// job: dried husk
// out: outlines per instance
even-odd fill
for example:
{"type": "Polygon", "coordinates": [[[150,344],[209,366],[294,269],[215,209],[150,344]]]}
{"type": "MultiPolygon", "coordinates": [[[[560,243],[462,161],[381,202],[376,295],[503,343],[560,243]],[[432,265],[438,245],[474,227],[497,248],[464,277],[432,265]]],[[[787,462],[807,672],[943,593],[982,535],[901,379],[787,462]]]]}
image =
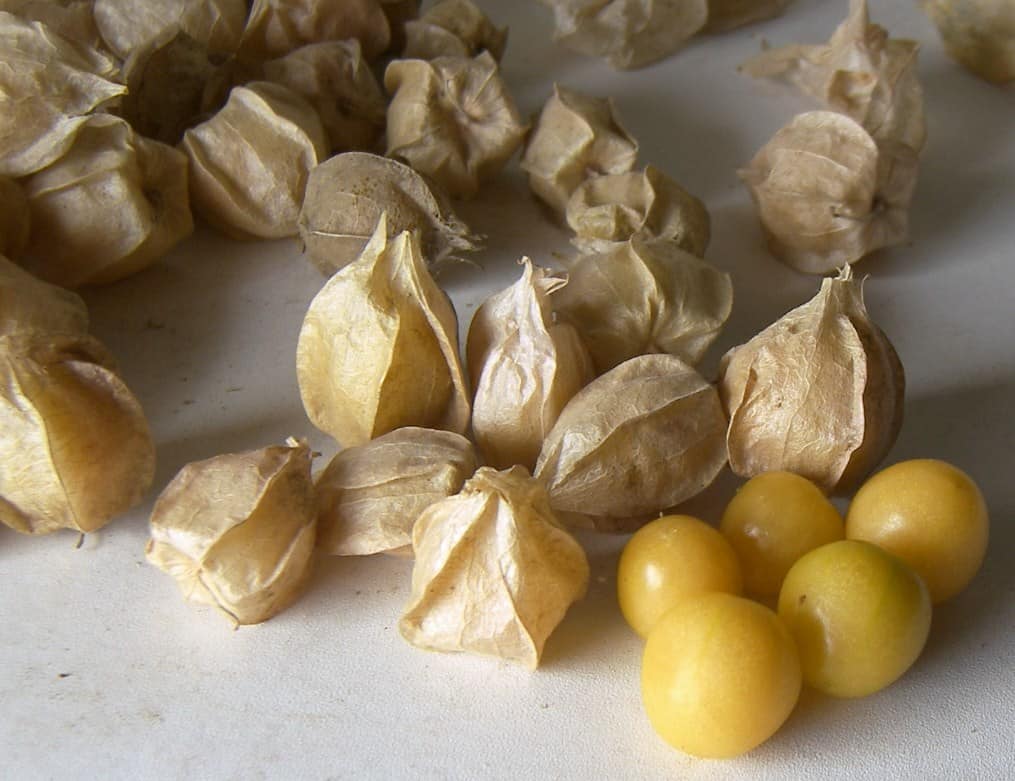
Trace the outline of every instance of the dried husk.
{"type": "Polygon", "coordinates": [[[464,434],[469,422],[470,400],[458,354],[457,317],[449,298],[439,289],[428,272],[416,236],[406,231],[389,240],[383,216],[372,238],[356,261],[336,273],[311,302],[300,332],[297,348],[297,376],[304,407],[313,424],[348,447],[360,445],[389,431],[406,426],[437,428],[464,434]]]}
{"type": "Polygon", "coordinates": [[[649,164],[643,171],[599,176],[588,179],[573,192],[567,203],[566,218],[568,226],[574,233],[571,243],[584,253],[606,252],[633,238],[670,240],[686,251],[701,257],[705,254],[710,238],[710,216],[703,203],[685,190],[673,179],[649,164]]]}
{"type": "Polygon", "coordinates": [[[61,287],[44,282],[0,254],[0,337],[26,332],[53,333],[69,336],[88,334],[88,312],[84,301],[76,294],[61,287]]]}
{"type": "Polygon", "coordinates": [[[534,467],[544,440],[566,403],[595,376],[592,361],[577,331],[571,324],[554,322],[550,299],[552,293],[567,284],[567,279],[553,275],[523,258],[524,271],[520,280],[505,290],[491,296],[478,308],[470,327],[467,342],[467,364],[474,389],[473,414],[473,434],[488,464],[500,469],[520,464],[530,470],[534,467]]]}
{"type": "Polygon", "coordinates": [[[903,416],[904,370],[890,341],[869,317],[863,302],[861,281],[854,278],[848,265],[836,278],[826,278],[814,299],[791,311],[743,345],[734,348],[721,359],[719,384],[723,402],[731,418],[727,438],[731,469],[743,478],[778,470],[794,472],[812,480],[827,493],[848,493],[882,461],[898,435],[903,416]]]}
{"type": "Polygon", "coordinates": [[[406,59],[432,59],[443,56],[473,57],[485,49],[499,62],[502,58],[507,40],[507,28],[499,28],[470,0],[439,0],[417,20],[410,21],[405,24],[406,45],[401,56],[406,59]]]}
{"type": "Polygon", "coordinates": [[[430,506],[418,519],[413,531],[414,565],[410,600],[398,628],[409,643],[429,651],[481,653],[536,669],[548,635],[560,624],[569,606],[585,595],[590,570],[583,548],[558,522],[548,503],[545,489],[522,468],[517,466],[500,473],[488,467],[480,468],[459,494],[430,506]]]}
{"type": "Polygon", "coordinates": [[[724,32],[738,27],[779,16],[793,0],[708,0],[708,19],[703,31],[709,33],[724,32]]]}
{"type": "Polygon", "coordinates": [[[655,516],[702,492],[715,478],[726,463],[725,435],[727,424],[717,390],[688,365],[675,356],[662,354],[634,357],[592,381],[567,404],[544,443],[534,475],[547,486],[551,505],[564,522],[607,532],[632,532],[655,516]]]}
{"type": "Polygon", "coordinates": [[[626,173],[634,167],[638,152],[638,144],[618,122],[612,100],[592,97],[555,84],[553,94],[544,105],[524,150],[520,167],[527,172],[531,191],[562,217],[572,194],[584,181],[601,175],[626,173]]]}
{"type": "Polygon", "coordinates": [[[0,0],[0,11],[9,12],[18,16],[27,21],[38,21],[63,37],[94,48],[104,47],[93,16],[93,0],[0,0]]]}
{"type": "Polygon", "coordinates": [[[369,555],[383,552],[400,555],[411,554],[413,525],[420,514],[432,504],[457,493],[478,466],[472,443],[463,436],[451,432],[407,426],[388,433],[363,445],[340,451],[317,479],[318,519],[317,548],[332,555],[369,555]]]}
{"type": "Polygon", "coordinates": [[[174,577],[188,602],[215,607],[237,625],[263,622],[285,608],[299,595],[309,575],[315,539],[316,510],[311,471],[311,452],[306,443],[290,439],[286,446],[272,446],[242,453],[222,455],[185,465],[157,499],[150,520],[150,538],[145,551],[149,562],[174,577]]]}
{"type": "Polygon", "coordinates": [[[235,238],[282,238],[297,234],[299,212],[310,170],[327,157],[328,141],[319,116],[310,104],[286,87],[268,82],[253,82],[233,89],[225,106],[210,119],[187,131],[180,146],[190,160],[190,189],[194,209],[218,229],[235,238]]]}
{"type": "Polygon", "coordinates": [[[16,180],[0,175],[0,254],[16,258],[22,254],[28,242],[30,231],[30,210],[26,194],[16,180]]]}
{"type": "Polygon", "coordinates": [[[527,129],[490,53],[485,51],[474,58],[440,57],[433,60],[395,60],[385,70],[384,87],[393,95],[387,114],[387,155],[402,159],[418,171],[432,178],[453,197],[470,197],[477,191],[480,183],[493,177],[521,144],[527,129]]]}
{"type": "Polygon", "coordinates": [[[212,52],[230,54],[238,49],[246,21],[248,8],[245,0],[121,0],[94,0],[94,18],[104,41],[121,59],[127,59],[133,51],[164,35],[174,27],[203,44],[212,52]]]}
{"type": "Polygon", "coordinates": [[[825,274],[855,262],[877,249],[902,244],[908,239],[908,210],[916,182],[918,162],[915,152],[905,144],[877,144],[864,128],[843,114],[823,111],[800,114],[776,134],[738,175],[746,183],[757,206],[769,249],[778,259],[805,273],[825,274]]]}
{"type": "Polygon", "coordinates": [[[107,351],[97,341],[81,334],[60,334],[31,330],[0,337],[0,452],[5,453],[5,465],[0,471],[0,521],[21,533],[44,534],[65,528],[85,533],[97,530],[141,501],[154,476],[155,448],[141,406],[114,371],[107,351]]]}
{"type": "Polygon", "coordinates": [[[950,57],[981,77],[991,82],[1002,84],[1015,79],[1015,5],[1009,0],[920,0],[920,5],[938,29],[946,51],[950,57]]]}
{"type": "Polygon", "coordinates": [[[730,275],[689,253],[669,240],[644,241],[636,238],[605,253],[581,256],[568,269],[569,284],[554,293],[553,304],[561,319],[574,325],[588,347],[598,372],[602,373],[633,357],[655,353],[673,354],[691,365],[697,364],[722,330],[732,310],[733,290],[730,275]]]}

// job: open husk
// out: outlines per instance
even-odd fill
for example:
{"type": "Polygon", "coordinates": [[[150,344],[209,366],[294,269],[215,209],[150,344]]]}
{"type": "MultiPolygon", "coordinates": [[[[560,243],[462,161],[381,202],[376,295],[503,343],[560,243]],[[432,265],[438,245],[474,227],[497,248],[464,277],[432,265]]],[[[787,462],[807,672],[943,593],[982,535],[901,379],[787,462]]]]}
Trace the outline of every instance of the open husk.
{"type": "Polygon", "coordinates": [[[745,25],[779,16],[793,0],[708,0],[708,19],[703,31],[710,33],[724,32],[745,25]]]}
{"type": "Polygon", "coordinates": [[[0,337],[22,332],[36,332],[83,336],[87,333],[89,320],[86,305],[79,295],[60,287],[42,281],[0,254],[0,337]]]}
{"type": "Polygon", "coordinates": [[[950,57],[981,77],[991,82],[1001,84],[1015,80],[1015,5],[1009,0],[920,0],[920,5],[938,29],[946,51],[950,57]]]}
{"type": "Polygon", "coordinates": [[[126,59],[137,49],[175,28],[203,44],[211,51],[221,53],[232,53],[237,50],[247,17],[247,0],[145,0],[141,3],[134,0],[94,0],[94,18],[104,41],[119,57],[126,59]]]}
{"type": "Polygon", "coordinates": [[[454,56],[471,57],[485,50],[499,61],[503,54],[507,40],[507,28],[497,28],[486,15],[470,0],[439,0],[417,20],[408,21],[405,25],[406,42],[402,57],[408,59],[432,59],[442,56],[454,56]]]}
{"type": "Polygon", "coordinates": [[[30,233],[30,211],[27,197],[23,189],[16,180],[0,175],[0,254],[15,258],[22,254],[27,244],[30,233]]]}

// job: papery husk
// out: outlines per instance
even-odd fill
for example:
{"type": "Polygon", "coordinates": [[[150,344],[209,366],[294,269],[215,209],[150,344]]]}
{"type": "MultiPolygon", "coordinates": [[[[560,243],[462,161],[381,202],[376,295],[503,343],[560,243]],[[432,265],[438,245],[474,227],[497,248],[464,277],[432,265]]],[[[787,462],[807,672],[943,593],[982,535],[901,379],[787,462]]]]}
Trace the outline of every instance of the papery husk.
{"type": "Polygon", "coordinates": [[[854,263],[875,250],[902,244],[908,239],[908,210],[916,182],[918,162],[915,152],[908,145],[884,143],[879,146],[863,127],[843,114],[823,111],[800,114],[776,134],[738,175],[746,183],[757,206],[769,249],[778,259],[805,273],[827,274],[846,264],[854,263]]]}
{"type": "Polygon", "coordinates": [[[636,238],[605,253],[581,256],[568,269],[569,284],[554,293],[553,304],[561,319],[574,325],[587,345],[599,374],[633,357],[654,353],[670,353],[692,365],[697,364],[720,333],[732,311],[733,289],[730,275],[689,253],[669,240],[646,241],[636,238]]]}
{"type": "Polygon", "coordinates": [[[84,533],[95,531],[139,503],[150,486],[154,475],[155,449],[142,407],[115,372],[109,353],[95,340],[82,334],[56,334],[39,330],[27,330],[0,338],[0,452],[5,453],[5,465],[0,471],[0,521],[21,533],[46,534],[65,528],[84,533]]]}
{"type": "Polygon", "coordinates": [[[480,468],[459,494],[430,506],[418,519],[413,531],[414,564],[411,597],[399,624],[400,633],[410,644],[429,650],[488,655],[536,669],[547,638],[560,623],[570,605],[585,596],[589,575],[588,559],[579,543],[560,525],[549,505],[545,490],[523,467],[515,467],[500,473],[488,467],[480,468]]]}
{"type": "Polygon", "coordinates": [[[408,59],[432,59],[442,56],[472,57],[485,50],[500,62],[507,42],[507,28],[499,28],[470,0],[439,0],[418,19],[405,24],[406,44],[401,57],[408,59]]]}
{"type": "Polygon", "coordinates": [[[316,508],[311,472],[312,453],[306,443],[290,439],[286,446],[273,446],[236,454],[221,455],[184,466],[157,499],[150,518],[150,538],[145,551],[149,562],[174,577],[188,602],[215,607],[237,625],[260,623],[278,613],[298,597],[310,573],[315,538],[316,508]]]}
{"type": "Polygon", "coordinates": [[[707,33],[714,33],[725,32],[745,25],[780,16],[792,0],[708,0],[708,19],[703,31],[707,33]]]}
{"type": "Polygon", "coordinates": [[[599,176],[588,179],[573,192],[567,203],[566,218],[568,226],[574,233],[571,243],[584,253],[606,252],[635,237],[646,240],[659,239],[670,240],[686,251],[699,257],[704,255],[710,240],[710,216],[703,203],[685,190],[673,179],[649,164],[643,171],[599,176]]]}
{"type": "Polygon", "coordinates": [[[688,39],[703,28],[707,20],[709,3],[704,0],[563,0],[540,0],[554,11],[554,40],[569,49],[588,56],[604,58],[614,69],[624,70],[641,68],[666,57],[680,49],[688,39]]]}
{"type": "Polygon", "coordinates": [[[488,464],[502,470],[517,464],[530,470],[534,467],[544,440],[566,403],[595,376],[592,361],[577,331],[571,324],[554,322],[550,294],[567,284],[567,278],[552,275],[523,257],[524,270],[520,281],[486,299],[477,310],[470,327],[467,343],[467,364],[474,389],[473,412],[473,434],[488,464]]]}
{"type": "Polygon", "coordinates": [[[1015,5],[1009,0],[920,0],[920,6],[939,30],[947,55],[977,75],[993,83],[1002,84],[1015,79],[1015,5]]]}
{"type": "Polygon", "coordinates": [[[126,59],[137,49],[166,34],[175,28],[203,44],[212,52],[230,54],[238,49],[247,17],[247,0],[122,0],[94,0],[94,18],[103,39],[110,49],[122,59],[126,59]]]}
{"type": "Polygon", "coordinates": [[[387,114],[387,155],[402,159],[418,171],[432,178],[453,197],[471,197],[478,189],[480,183],[494,177],[521,144],[527,129],[490,53],[485,51],[474,58],[440,57],[433,60],[395,60],[385,70],[384,87],[393,95],[387,114]]]}
{"type": "Polygon", "coordinates": [[[618,122],[612,100],[592,97],[555,84],[553,94],[544,105],[525,146],[520,166],[527,172],[532,192],[563,218],[571,194],[584,182],[599,175],[627,173],[635,166],[639,145],[618,122]]]}
{"type": "Polygon", "coordinates": [[[836,277],[823,280],[819,293],[811,301],[791,311],[743,345],[731,349],[721,360],[719,387],[730,421],[727,439],[731,469],[745,478],[769,471],[791,471],[808,478],[827,493],[849,493],[880,463],[894,442],[902,424],[905,379],[902,365],[888,337],[870,320],[862,298],[862,281],[854,279],[848,266],[836,277]]]}
{"type": "Polygon", "coordinates": [[[63,37],[39,22],[28,22],[10,13],[0,12],[0,49],[3,53],[4,67],[0,69],[0,94],[3,98],[0,114],[0,176],[23,177],[48,165],[64,153],[91,112],[111,105],[127,88],[118,82],[118,65],[112,58],[96,49],[63,37]]]}
{"type": "Polygon", "coordinates": [[[26,194],[16,180],[0,175],[0,254],[15,258],[22,254],[28,242],[30,231],[30,210],[26,194]]]}
{"type": "Polygon", "coordinates": [[[187,131],[180,146],[190,160],[190,191],[195,211],[218,229],[235,238],[282,238],[298,234],[299,212],[310,170],[327,157],[328,140],[320,119],[313,107],[288,88],[268,82],[253,82],[233,89],[225,106],[210,119],[187,131]]]}
{"type": "Polygon", "coordinates": [[[99,50],[104,46],[93,16],[93,0],[0,0],[0,11],[9,12],[16,15],[29,22],[36,21],[43,23],[51,30],[66,38],[99,50]]]}
{"type": "Polygon", "coordinates": [[[0,254],[0,337],[26,332],[53,333],[65,336],[86,335],[89,321],[87,308],[80,296],[61,287],[42,281],[0,254]]]}
{"type": "Polygon", "coordinates": [[[389,239],[406,230],[417,235],[425,263],[437,264],[462,252],[473,252],[480,248],[481,237],[471,233],[467,225],[455,214],[445,193],[408,166],[393,159],[362,152],[350,152],[332,157],[311,171],[299,219],[299,232],[307,255],[322,272],[329,276],[358,258],[375,230],[381,215],[387,213],[386,224],[389,239]]]}
{"type": "Polygon", "coordinates": [[[415,427],[405,427],[385,434],[363,445],[341,450],[317,479],[318,519],[317,548],[332,555],[369,555],[383,552],[399,555],[412,555],[412,526],[420,514],[432,504],[457,493],[478,466],[473,444],[463,436],[451,432],[415,427]]]}
{"type": "Polygon", "coordinates": [[[388,240],[386,220],[382,217],[372,238],[356,261],[336,273],[311,302],[302,326],[297,347],[297,375],[303,404],[312,423],[347,447],[361,445],[389,431],[406,426],[418,426],[464,433],[469,424],[470,400],[458,354],[457,319],[451,300],[439,289],[428,272],[415,234],[404,232],[388,240]]]}

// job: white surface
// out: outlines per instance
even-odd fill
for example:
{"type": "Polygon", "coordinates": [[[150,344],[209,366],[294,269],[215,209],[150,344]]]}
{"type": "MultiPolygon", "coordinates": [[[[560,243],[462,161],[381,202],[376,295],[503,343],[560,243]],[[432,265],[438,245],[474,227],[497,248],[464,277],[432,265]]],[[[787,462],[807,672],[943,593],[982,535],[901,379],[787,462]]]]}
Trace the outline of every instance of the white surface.
{"type": "MultiPolygon", "coordinates": [[[[945,59],[933,29],[910,2],[872,2],[873,17],[899,36],[919,39],[930,131],[913,211],[912,244],[862,262],[869,308],[902,355],[909,381],[905,426],[889,461],[929,455],[954,461],[980,481],[992,514],[992,539],[985,567],[968,592],[936,610],[928,648],[913,669],[889,690],[860,701],[837,701],[808,694],[778,736],[741,760],[700,762],[671,750],[654,735],[641,710],[638,685],[640,642],[622,621],[614,600],[614,567],[622,539],[586,537],[593,573],[590,591],[549,640],[543,666],[535,673],[479,658],[426,654],[403,643],[395,626],[409,586],[410,561],[389,558],[320,559],[306,597],[267,624],[233,631],[218,614],[186,606],[172,580],[143,562],[147,515],[155,494],[188,461],[305,435],[328,457],[334,450],[304,419],[293,372],[296,335],[305,307],[322,281],[291,242],[242,245],[203,233],[155,268],[115,286],[87,293],[97,335],[112,348],[151,419],[159,447],[156,486],[144,507],[87,538],[79,551],[70,532],[35,540],[0,528],[0,776],[15,779],[50,778],[612,778],[1011,778],[1015,772],[1015,571],[1012,566],[1015,483],[1011,475],[1015,420],[1015,92],[986,85],[945,59]]],[[[504,72],[525,113],[537,111],[554,80],[594,93],[615,95],[624,123],[642,143],[642,160],[660,166],[705,200],[713,216],[714,240],[707,257],[733,273],[737,296],[733,319],[706,364],[814,293],[819,280],[794,273],[766,256],[747,193],[733,173],[805,102],[786,91],[738,76],[734,66],[758,50],[762,35],[774,43],[825,40],[846,11],[846,2],[797,1],[781,20],[695,41],[675,58],[643,71],[619,73],[550,45],[548,12],[534,2],[500,3],[480,3],[512,30],[504,72]]],[[[545,263],[567,247],[566,235],[543,219],[514,164],[496,185],[460,211],[489,241],[479,268],[458,267],[441,277],[466,325],[478,299],[514,278],[521,253],[545,263]]],[[[693,507],[714,521],[735,482],[727,476],[693,507]]]]}

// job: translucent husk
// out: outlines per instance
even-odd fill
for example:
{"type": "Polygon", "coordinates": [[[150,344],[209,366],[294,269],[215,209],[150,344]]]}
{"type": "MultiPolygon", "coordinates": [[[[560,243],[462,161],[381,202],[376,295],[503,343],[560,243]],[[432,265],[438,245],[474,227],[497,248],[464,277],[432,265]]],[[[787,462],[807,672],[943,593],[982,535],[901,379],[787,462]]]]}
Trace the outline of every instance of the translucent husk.
{"type": "Polygon", "coordinates": [[[748,478],[766,471],[793,471],[813,481],[827,493],[848,493],[887,455],[901,428],[905,379],[900,360],[885,334],[870,319],[863,302],[861,281],[854,279],[847,265],[836,278],[824,279],[819,293],[811,301],[791,311],[743,345],[734,348],[723,357],[720,368],[720,391],[730,419],[727,441],[732,471],[748,478]]]}
{"type": "Polygon", "coordinates": [[[233,53],[237,50],[247,17],[247,0],[123,0],[94,0],[94,18],[104,41],[120,58],[126,59],[138,48],[176,28],[203,44],[212,52],[233,53]]]}
{"type": "Polygon", "coordinates": [[[595,376],[589,353],[573,325],[554,322],[550,294],[567,284],[567,279],[553,275],[523,258],[524,270],[520,280],[505,290],[491,296],[478,308],[470,327],[467,343],[467,364],[474,389],[473,430],[476,440],[489,465],[502,469],[518,464],[531,470],[535,464],[542,444],[566,403],[595,376]]]}
{"type": "Polygon", "coordinates": [[[26,332],[55,333],[67,336],[86,335],[88,328],[88,314],[86,306],[80,296],[61,287],[44,282],[0,254],[0,337],[26,332]]]}
{"type": "Polygon", "coordinates": [[[0,175],[0,253],[16,259],[22,254],[27,244],[30,233],[30,210],[26,194],[16,180],[0,175]]]}
{"type": "Polygon", "coordinates": [[[499,61],[502,57],[507,41],[507,28],[499,28],[470,0],[439,0],[418,19],[405,24],[406,43],[402,56],[407,59],[432,59],[442,56],[454,56],[471,57],[485,50],[499,61]]]}
{"type": "Polygon", "coordinates": [[[155,262],[194,231],[188,196],[186,158],[178,150],[136,134],[125,120],[109,115],[94,115],[78,132],[71,148],[53,164],[22,181],[30,203],[32,229],[28,249],[29,269],[47,281],[67,287],[109,283],[131,275],[155,262]]]}
{"type": "Polygon", "coordinates": [[[411,597],[398,628],[408,642],[428,650],[489,655],[536,669],[548,635],[560,624],[569,606],[585,595],[589,576],[587,557],[578,542],[560,526],[548,503],[545,489],[522,468],[517,466],[503,472],[481,467],[459,494],[430,506],[417,520],[413,533],[414,565],[411,597]]]}
{"type": "Polygon", "coordinates": [[[555,84],[553,94],[543,107],[524,150],[521,166],[527,172],[531,191],[563,217],[571,194],[585,181],[601,175],[627,173],[635,165],[639,145],[618,122],[612,100],[588,96],[555,84]]]}
{"type": "Polygon", "coordinates": [[[453,197],[470,197],[477,191],[480,183],[494,177],[520,145],[527,129],[499,73],[497,63],[488,51],[474,58],[440,57],[433,60],[395,60],[385,70],[384,86],[393,96],[387,115],[387,155],[402,159],[418,171],[432,178],[453,197]]]}
{"type": "Polygon", "coordinates": [[[235,238],[281,238],[297,234],[299,212],[310,170],[327,157],[328,143],[326,133],[316,112],[304,99],[286,87],[268,82],[253,82],[232,90],[225,106],[210,119],[186,132],[181,147],[190,160],[191,196],[195,210],[216,227],[235,238]]]}
{"type": "Polygon", "coordinates": [[[0,521],[19,532],[44,535],[65,527],[83,533],[95,531],[139,503],[150,486],[154,475],[155,451],[148,425],[138,402],[113,369],[111,357],[98,342],[82,334],[56,334],[44,331],[27,330],[0,338],[0,452],[5,454],[5,465],[0,471],[0,521]]]}
{"type": "Polygon", "coordinates": [[[481,237],[471,233],[451,208],[450,199],[434,184],[426,180],[410,167],[393,159],[362,152],[350,152],[330,158],[311,171],[299,219],[300,236],[307,254],[319,269],[328,276],[352,262],[360,255],[376,228],[381,215],[387,213],[386,225],[389,239],[406,230],[417,235],[425,263],[436,264],[459,253],[477,251],[481,237]]]}
{"type": "Polygon", "coordinates": [[[793,0],[708,0],[708,19],[703,32],[713,33],[724,32],[745,25],[779,16],[793,0]]]}
{"type": "Polygon", "coordinates": [[[378,553],[411,554],[413,524],[421,513],[432,504],[457,493],[478,466],[472,443],[463,436],[451,432],[407,426],[385,434],[363,445],[341,450],[316,481],[318,516],[317,548],[334,555],[368,555],[378,553]]]}
{"type": "Polygon", "coordinates": [[[567,404],[544,443],[534,475],[546,485],[554,511],[566,522],[608,532],[632,532],[655,516],[702,492],[715,478],[726,463],[725,435],[727,422],[716,389],[679,358],[669,355],[649,355],[632,358],[592,381],[567,404]]]}
{"type": "Polygon", "coordinates": [[[802,272],[824,274],[859,260],[876,249],[902,244],[908,239],[908,209],[916,182],[918,163],[915,151],[903,144],[877,144],[864,128],[843,114],[823,111],[800,114],[776,134],[739,174],[751,191],[770,250],[779,259],[802,272]]]}
{"type": "Polygon", "coordinates": [[[730,275],[683,250],[669,240],[644,241],[633,239],[607,252],[580,257],[568,270],[569,284],[554,293],[553,304],[561,319],[574,325],[588,347],[598,372],[602,373],[633,357],[653,353],[670,353],[693,365],[699,362],[721,331],[732,310],[733,290],[730,275]]]}
{"type": "Polygon", "coordinates": [[[281,611],[298,596],[309,576],[315,539],[316,510],[311,471],[312,454],[306,443],[290,439],[286,446],[272,446],[242,453],[222,455],[185,465],[158,498],[152,512],[146,555],[149,562],[174,577],[188,602],[215,607],[237,625],[260,623],[281,611]]]}
{"type": "Polygon", "coordinates": [[[94,0],[0,0],[0,11],[10,12],[28,21],[40,21],[51,30],[66,38],[93,48],[100,48],[104,47],[93,16],[94,0]]]}
{"type": "Polygon", "coordinates": [[[389,431],[406,426],[437,428],[464,434],[469,422],[470,401],[458,354],[457,317],[449,298],[439,289],[428,272],[415,235],[405,231],[389,241],[383,216],[372,238],[356,261],[336,273],[311,302],[300,332],[297,348],[297,376],[304,407],[313,424],[348,447],[360,445],[389,431]]]}
{"type": "Polygon", "coordinates": [[[1009,0],[920,0],[920,5],[937,27],[948,55],[980,77],[999,84],[1015,80],[1015,5],[1009,0]]]}

